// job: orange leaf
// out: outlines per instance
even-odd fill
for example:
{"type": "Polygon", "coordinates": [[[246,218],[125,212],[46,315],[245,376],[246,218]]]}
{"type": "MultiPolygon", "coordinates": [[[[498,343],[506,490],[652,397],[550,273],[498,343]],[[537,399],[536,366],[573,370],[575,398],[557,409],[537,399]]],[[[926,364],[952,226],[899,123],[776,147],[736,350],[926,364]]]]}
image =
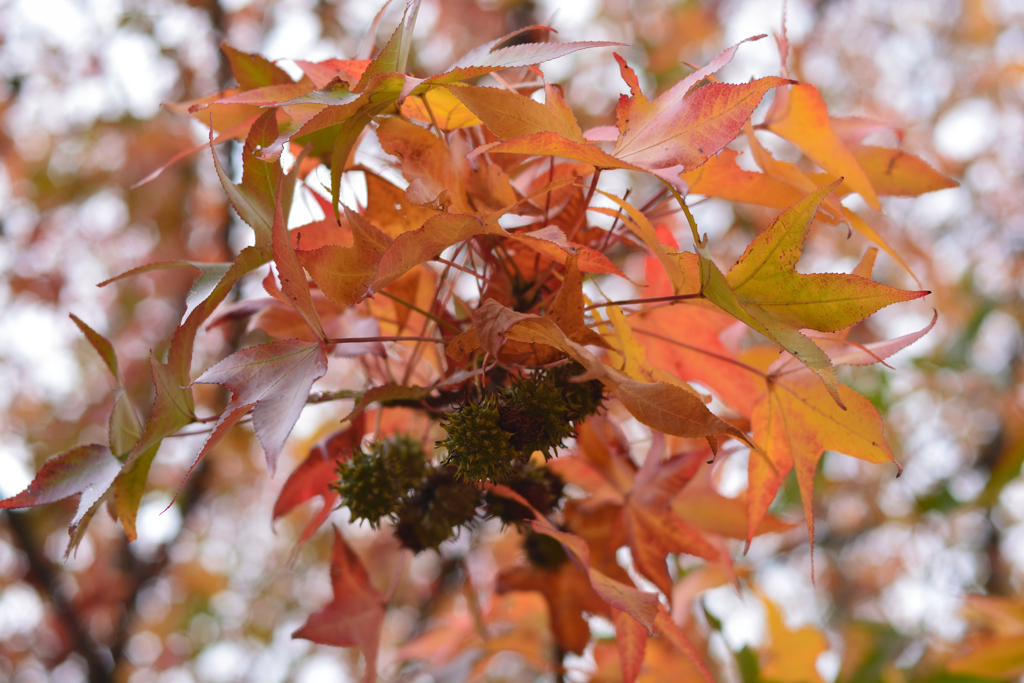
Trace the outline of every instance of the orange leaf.
{"type": "Polygon", "coordinates": [[[870,179],[873,186],[879,195],[894,196],[918,196],[924,193],[958,186],[957,182],[939,173],[919,157],[897,149],[870,146],[855,145],[850,148],[858,162],[870,179]]]}
{"type": "MultiPolygon", "coordinates": [[[[272,233],[272,245],[274,258],[281,284],[282,298],[296,310],[317,337],[326,342],[327,336],[311,296],[306,276],[293,247],[282,205],[283,198],[284,176],[278,180],[277,194],[278,200],[275,205],[272,233]]],[[[301,163],[301,157],[296,163],[301,163]]]]}
{"type": "Polygon", "coordinates": [[[503,139],[508,139],[531,134],[549,132],[576,143],[584,143],[582,132],[574,116],[556,90],[545,83],[545,100],[543,104],[517,93],[497,88],[467,86],[451,89],[451,93],[475,114],[494,134],[503,139]]]}
{"type": "Polygon", "coordinates": [[[520,136],[488,146],[478,147],[474,152],[503,153],[563,157],[583,162],[598,168],[616,168],[642,171],[643,169],[609,155],[594,143],[573,141],[551,132],[542,132],[520,136]]]}
{"type": "Polygon", "coordinates": [[[612,609],[612,615],[616,630],[616,644],[621,664],[623,683],[633,683],[639,674],[643,663],[647,640],[647,632],[642,625],[625,612],[612,609]]]}
{"type": "Polygon", "coordinates": [[[679,176],[688,184],[690,193],[716,197],[732,201],[749,203],[779,209],[785,209],[801,199],[805,194],[792,185],[765,173],[758,173],[741,169],[736,162],[739,152],[731,149],[723,149],[718,155],[710,158],[702,165],[679,176]]]}
{"type": "Polygon", "coordinates": [[[337,245],[326,245],[313,250],[297,252],[299,261],[326,296],[338,304],[347,305],[356,303],[364,298],[373,282],[381,258],[393,241],[364,218],[346,207],[345,212],[353,233],[354,244],[351,248],[337,245]]]}
{"type": "Polygon", "coordinates": [[[753,438],[761,448],[761,453],[751,453],[748,466],[749,490],[748,545],[752,539],[786,474],[795,467],[810,538],[813,545],[813,485],[818,463],[825,450],[832,450],[873,463],[896,462],[885,439],[883,421],[874,405],[859,393],[843,385],[838,385],[839,394],[846,409],[840,408],[823,385],[805,370],[779,378],[773,378],[768,384],[768,390],[755,407],[752,417],[753,438]]]}
{"type": "Polygon", "coordinates": [[[781,111],[781,116],[768,122],[768,129],[791,142],[799,148],[813,161],[830,173],[844,178],[847,185],[860,195],[873,208],[877,210],[881,208],[875,191],[867,175],[851,152],[831,129],[826,105],[819,92],[813,85],[803,83],[792,86],[788,94],[788,99],[781,111]]]}
{"type": "Polygon", "coordinates": [[[623,161],[648,169],[656,169],[679,166],[683,172],[696,168],[734,139],[768,90],[793,82],[779,77],[766,77],[743,84],[711,83],[697,88],[670,104],[659,106],[659,99],[649,103],[626,105],[634,100],[620,100],[620,136],[613,155],[623,161]]]}

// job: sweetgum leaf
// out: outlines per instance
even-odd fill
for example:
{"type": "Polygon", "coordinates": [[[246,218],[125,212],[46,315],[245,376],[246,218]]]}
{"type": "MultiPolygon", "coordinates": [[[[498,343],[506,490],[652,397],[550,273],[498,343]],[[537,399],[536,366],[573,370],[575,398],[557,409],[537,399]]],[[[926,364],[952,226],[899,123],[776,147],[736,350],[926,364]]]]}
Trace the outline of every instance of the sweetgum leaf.
{"type": "Polygon", "coordinates": [[[532,511],[535,517],[531,522],[531,527],[534,532],[546,535],[558,541],[579,566],[587,571],[593,589],[607,605],[625,612],[641,623],[648,631],[652,633],[658,602],[656,594],[643,591],[612,578],[591,565],[589,548],[585,540],[577,535],[557,529],[523,497],[505,485],[497,485],[490,488],[494,494],[511,499],[532,511]]]}
{"type": "MultiPolygon", "coordinates": [[[[283,177],[278,180],[277,194],[278,200],[275,205],[272,242],[274,258],[281,284],[281,292],[285,301],[295,309],[319,339],[326,341],[328,337],[324,330],[322,322],[311,297],[306,276],[294,249],[288,232],[282,204],[284,181],[283,177]]],[[[295,165],[301,164],[301,155],[295,165]]]]}
{"type": "Polygon", "coordinates": [[[371,584],[366,568],[355,553],[347,544],[339,531],[334,527],[334,548],[330,570],[334,597],[332,601],[309,617],[303,626],[293,633],[292,637],[306,639],[316,643],[344,647],[356,646],[361,650],[365,659],[365,671],[361,680],[365,683],[373,683],[377,677],[377,658],[385,612],[385,603],[383,594],[371,584]]]}
{"type": "Polygon", "coordinates": [[[814,216],[827,195],[837,187],[840,180],[819,189],[785,211],[753,241],[727,275],[723,276],[705,255],[701,260],[703,293],[719,307],[777,342],[818,374],[837,403],[843,405],[835,372],[826,354],[799,330],[804,328],[827,332],[847,328],[884,306],[921,297],[928,293],[899,290],[858,276],[832,273],[803,275],[796,272],[795,267],[814,216]]]}
{"type": "Polygon", "coordinates": [[[851,145],[850,150],[880,196],[918,196],[925,193],[959,186],[957,182],[941,174],[919,157],[901,150],[867,145],[851,145]]]}
{"type": "Polygon", "coordinates": [[[391,239],[362,216],[345,207],[345,214],[354,239],[354,246],[327,245],[311,250],[301,250],[297,252],[297,258],[326,297],[339,304],[346,305],[357,303],[366,296],[376,274],[381,257],[392,243],[391,239]]]}
{"type": "Polygon", "coordinates": [[[620,659],[623,683],[633,683],[639,675],[643,663],[648,638],[646,629],[637,621],[625,612],[613,609],[612,618],[616,631],[616,645],[620,659]]]}
{"type": "Polygon", "coordinates": [[[287,437],[305,405],[312,383],[326,372],[327,362],[322,344],[297,340],[284,340],[239,350],[212,367],[197,378],[196,383],[220,384],[231,391],[232,398],[192,466],[190,472],[229,428],[251,410],[255,432],[266,454],[269,471],[273,474],[279,454],[287,437]]]}
{"type": "Polygon", "coordinates": [[[546,84],[544,104],[517,93],[498,88],[469,86],[452,88],[451,93],[464,104],[497,136],[504,139],[535,133],[551,132],[572,141],[583,143],[584,138],[575,117],[555,89],[546,84]]]}
{"type": "Polygon", "coordinates": [[[296,552],[327,519],[338,503],[340,496],[329,486],[337,480],[337,469],[340,464],[349,460],[363,437],[365,430],[363,418],[359,417],[348,426],[324,438],[312,447],[307,457],[289,476],[282,487],[273,507],[272,519],[276,520],[312,498],[319,497],[322,501],[322,507],[302,531],[296,545],[296,552]]]}
{"type": "MultiPolygon", "coordinates": [[[[239,278],[268,261],[271,255],[269,248],[246,247],[232,264],[195,264],[187,262],[176,262],[135,269],[114,279],[159,267],[193,267],[201,272],[193,286],[185,319],[172,336],[167,360],[163,363],[151,358],[152,375],[155,386],[154,404],[140,436],[127,456],[109,491],[113,496],[114,510],[130,541],[136,537],[135,521],[151,465],[164,439],[195,420],[194,406],[190,383],[190,373],[194,340],[199,328],[225,298],[239,278]]],[[[78,524],[68,529],[72,537],[69,553],[81,539],[87,523],[98,507],[98,500],[78,524]]]]}
{"type": "Polygon", "coordinates": [[[0,509],[17,509],[51,503],[78,494],[96,490],[96,495],[102,494],[120,468],[120,463],[104,445],[90,444],[72,449],[47,460],[36,474],[29,486],[19,494],[0,501],[0,509]]]}
{"type": "Polygon", "coordinates": [[[232,74],[242,89],[247,90],[272,85],[293,83],[291,77],[282,69],[260,55],[243,52],[232,47],[225,42],[221,42],[221,49],[229,64],[232,74]]]}
{"type": "Polygon", "coordinates": [[[779,114],[778,118],[773,118],[767,122],[768,129],[799,147],[810,159],[835,176],[843,177],[847,185],[860,195],[873,209],[880,210],[877,194],[868,177],[854,155],[831,129],[826,105],[819,92],[813,85],[802,83],[792,86],[787,94],[776,102],[770,114],[779,114]]]}
{"type": "MultiPolygon", "coordinates": [[[[659,101],[638,103],[619,113],[622,129],[618,143],[612,153],[616,158],[646,169],[658,169],[679,166],[681,171],[690,170],[698,166],[734,139],[768,90],[793,82],[779,77],[766,77],[743,84],[711,83],[697,89],[668,106],[658,107],[659,101]]],[[[624,107],[620,99],[620,111],[624,107]]]]}

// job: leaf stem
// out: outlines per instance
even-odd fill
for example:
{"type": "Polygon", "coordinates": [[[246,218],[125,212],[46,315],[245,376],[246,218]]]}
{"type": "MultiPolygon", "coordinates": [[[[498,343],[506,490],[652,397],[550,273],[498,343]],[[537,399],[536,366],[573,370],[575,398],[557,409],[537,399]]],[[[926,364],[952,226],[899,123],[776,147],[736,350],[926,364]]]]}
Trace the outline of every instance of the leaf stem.
{"type": "Polygon", "coordinates": [[[457,334],[462,331],[453,325],[408,302],[386,291],[382,290],[377,293],[387,297],[400,304],[405,306],[410,309],[423,315],[453,332],[457,334]]]}
{"type": "Polygon", "coordinates": [[[378,342],[401,341],[426,341],[431,342],[444,343],[444,339],[439,337],[413,336],[380,336],[376,337],[358,337],[336,338],[330,338],[326,341],[331,344],[350,343],[363,343],[378,342]]]}
{"type": "Polygon", "coordinates": [[[596,187],[602,171],[599,167],[594,173],[589,188],[579,215],[573,228],[567,236],[567,241],[572,241],[575,235],[583,225],[586,219],[586,213],[596,191],[596,187]]]}
{"type": "Polygon", "coordinates": [[[663,180],[663,182],[668,189],[675,197],[685,215],[690,226],[695,245],[702,245],[697,224],[684,199],[670,182],[663,180]]]}
{"type": "Polygon", "coordinates": [[[593,304],[585,307],[584,310],[588,310],[615,305],[626,305],[650,303],[672,302],[697,299],[703,298],[698,292],[694,294],[686,294],[624,300],[611,301],[593,304]]]}
{"type": "Polygon", "coordinates": [[[632,331],[647,336],[661,340],[666,342],[737,366],[751,373],[766,379],[769,378],[768,374],[757,368],[732,358],[685,343],[667,336],[652,331],[639,328],[635,326],[631,326],[632,331]]]}

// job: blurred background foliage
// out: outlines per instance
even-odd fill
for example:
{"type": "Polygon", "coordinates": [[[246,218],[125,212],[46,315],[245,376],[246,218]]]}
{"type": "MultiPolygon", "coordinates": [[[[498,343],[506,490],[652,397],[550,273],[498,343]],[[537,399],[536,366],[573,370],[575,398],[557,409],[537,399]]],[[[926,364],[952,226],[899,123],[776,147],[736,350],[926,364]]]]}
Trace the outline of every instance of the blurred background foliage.
{"type": "MultiPolygon", "coordinates": [[[[916,199],[890,198],[873,218],[932,295],[922,304],[879,313],[869,323],[887,339],[922,327],[937,308],[940,320],[929,336],[896,358],[895,370],[864,368],[842,377],[884,409],[904,475],[829,453],[820,472],[814,576],[803,530],[760,538],[739,562],[751,588],[739,595],[728,586],[703,593],[692,614],[711,637],[711,651],[732,680],[803,680],[785,657],[813,653],[815,680],[886,681],[1012,679],[1024,673],[1024,654],[972,669],[964,655],[993,642],[1024,642],[1024,363],[1024,6],[1013,0],[790,0],[787,11],[792,74],[819,87],[835,115],[870,115],[903,129],[902,145],[962,184],[916,199]]],[[[149,353],[160,354],[183,309],[189,274],[170,270],[97,290],[95,284],[141,263],[169,260],[224,261],[247,240],[215,177],[208,149],[188,157],[140,188],[131,187],[176,153],[204,141],[202,130],[160,105],[207,95],[229,84],[219,43],[282,60],[353,56],[379,5],[337,0],[8,0],[0,8],[0,498],[20,491],[45,458],[81,443],[103,441],[111,387],[102,365],[67,316],[72,311],[115,342],[128,390],[139,405],[148,405],[149,353]]],[[[288,557],[310,511],[271,524],[271,507],[284,476],[269,479],[251,431],[235,429],[163,514],[203,436],[170,439],[153,469],[135,544],[108,518],[96,519],[76,556],[62,562],[75,501],[0,515],[0,679],[15,681],[344,681],[357,655],[289,638],[308,613],[329,599],[330,534],[323,530],[292,564],[288,557]]],[[[770,0],[586,0],[424,0],[410,71],[432,74],[475,46],[531,23],[552,24],[561,40],[621,40],[649,96],[745,36],[780,31],[783,4],[770,0]]],[[[457,546],[416,559],[385,625],[387,642],[419,634],[453,562],[492,572],[502,550],[469,557],[457,546]]],[[[587,51],[544,66],[549,81],[561,82],[584,127],[612,123],[615,100],[625,88],[608,51],[587,51]]],[[[694,210],[728,263],[770,216],[760,209],[708,199],[694,210]]],[[[821,230],[804,258],[804,268],[848,269],[865,249],[863,242],[821,230]]],[[[721,78],[736,81],[779,72],[771,40],[743,47],[721,78]]],[[[306,411],[281,468],[287,473],[338,415],[336,405],[306,411]]],[[[374,575],[390,576],[397,552],[390,540],[354,531],[357,548],[374,575]]],[[[201,334],[194,366],[200,370],[227,353],[244,332],[227,327],[201,334]]],[[[719,485],[733,494],[745,488],[745,463],[725,461],[719,485]]],[[[587,680],[607,652],[601,645],[573,663],[572,680],[587,680]]],[[[498,680],[530,680],[527,670],[505,660],[488,674],[498,680]]],[[[792,486],[775,503],[779,514],[799,514],[799,498],[792,486]]],[[[883,257],[879,280],[909,284],[897,265],[883,257]]],[[[393,25],[402,9],[396,3],[381,26],[393,25]]],[[[356,372],[336,381],[358,387],[356,372]]]]}

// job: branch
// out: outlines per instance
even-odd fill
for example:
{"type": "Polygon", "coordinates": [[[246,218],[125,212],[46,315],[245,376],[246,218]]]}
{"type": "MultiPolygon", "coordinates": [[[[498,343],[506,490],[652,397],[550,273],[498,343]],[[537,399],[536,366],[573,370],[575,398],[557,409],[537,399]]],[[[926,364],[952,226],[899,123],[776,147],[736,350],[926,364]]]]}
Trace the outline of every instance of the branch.
{"type": "Polygon", "coordinates": [[[95,683],[113,683],[112,673],[114,666],[109,655],[103,652],[103,648],[91,637],[75,607],[66,597],[57,580],[57,574],[49,563],[43,556],[24,520],[25,513],[12,513],[6,510],[4,516],[18,544],[25,553],[29,563],[29,580],[36,586],[37,590],[48,598],[64,628],[71,638],[74,651],[81,655],[86,662],[89,674],[88,679],[95,683]]]}

